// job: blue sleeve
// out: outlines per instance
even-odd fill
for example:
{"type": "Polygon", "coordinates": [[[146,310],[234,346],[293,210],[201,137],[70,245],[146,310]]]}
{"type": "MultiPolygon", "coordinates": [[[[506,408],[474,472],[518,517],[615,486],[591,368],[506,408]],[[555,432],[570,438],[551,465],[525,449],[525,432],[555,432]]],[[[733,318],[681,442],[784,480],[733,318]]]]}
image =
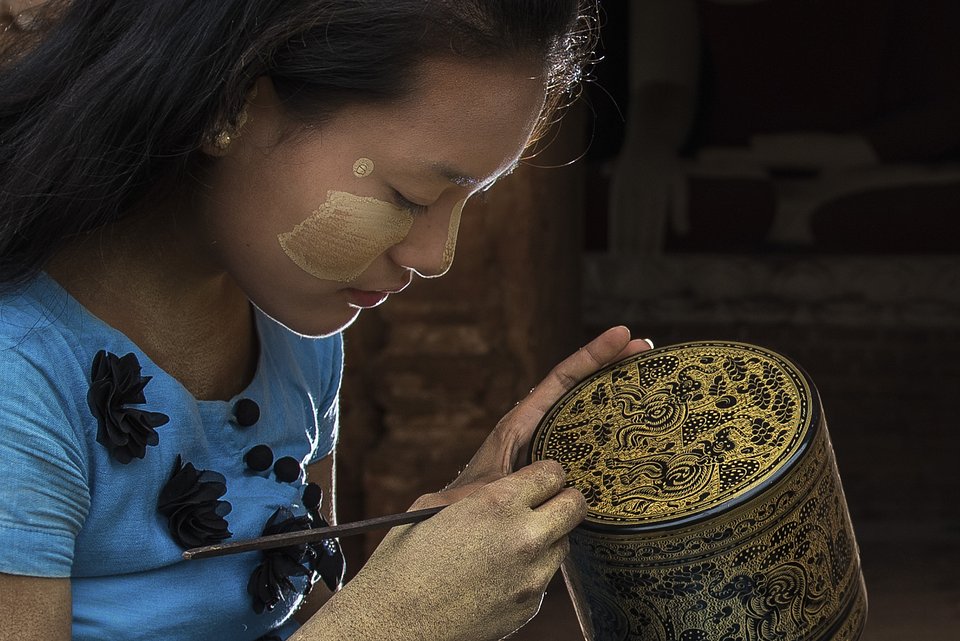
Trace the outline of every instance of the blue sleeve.
{"type": "Polygon", "coordinates": [[[0,485],[0,573],[48,577],[69,577],[73,561],[74,541],[89,511],[90,495],[87,479],[87,449],[77,427],[78,418],[69,400],[70,386],[78,385],[75,372],[44,371],[20,349],[0,349],[0,467],[3,471],[3,481],[0,485]]]}
{"type": "Polygon", "coordinates": [[[321,395],[317,406],[318,442],[310,463],[316,462],[332,453],[335,447],[339,430],[339,394],[342,376],[343,364],[343,343],[342,334],[338,334],[322,340],[324,347],[320,353],[321,363],[321,395]]]}

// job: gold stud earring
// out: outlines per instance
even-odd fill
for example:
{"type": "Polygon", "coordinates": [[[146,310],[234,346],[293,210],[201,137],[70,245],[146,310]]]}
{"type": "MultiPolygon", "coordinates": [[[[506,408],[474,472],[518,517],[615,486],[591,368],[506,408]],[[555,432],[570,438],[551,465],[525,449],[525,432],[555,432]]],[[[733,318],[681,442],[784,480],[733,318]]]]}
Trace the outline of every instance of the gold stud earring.
{"type": "Polygon", "coordinates": [[[214,146],[220,151],[226,151],[232,142],[232,138],[229,132],[225,128],[215,135],[212,141],[214,146]]]}
{"type": "Polygon", "coordinates": [[[240,134],[240,130],[248,123],[250,119],[248,111],[249,101],[256,98],[258,92],[255,84],[247,94],[245,101],[241,109],[237,115],[234,126],[227,125],[221,129],[212,137],[211,142],[216,149],[220,152],[226,151],[232,142],[238,138],[240,134]]]}
{"type": "Polygon", "coordinates": [[[226,151],[230,144],[239,137],[240,131],[249,120],[249,117],[246,103],[237,116],[235,126],[227,126],[223,128],[213,136],[212,143],[221,152],[226,151]]]}
{"type": "Polygon", "coordinates": [[[33,11],[24,11],[17,14],[6,12],[0,15],[0,33],[5,33],[9,31],[23,33],[27,33],[39,30],[41,25],[39,20],[33,11]]]}
{"type": "Polygon", "coordinates": [[[14,16],[11,26],[22,32],[26,33],[38,30],[40,25],[36,15],[30,11],[25,11],[14,16]]]}

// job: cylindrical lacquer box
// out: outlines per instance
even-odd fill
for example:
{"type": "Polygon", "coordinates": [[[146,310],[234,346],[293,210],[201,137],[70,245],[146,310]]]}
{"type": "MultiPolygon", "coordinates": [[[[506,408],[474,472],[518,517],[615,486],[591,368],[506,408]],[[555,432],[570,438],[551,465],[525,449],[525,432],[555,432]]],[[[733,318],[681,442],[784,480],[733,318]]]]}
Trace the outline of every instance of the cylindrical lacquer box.
{"type": "Polygon", "coordinates": [[[787,358],[758,346],[731,342],[691,342],[647,351],[598,371],[559,400],[539,424],[531,444],[531,460],[554,459],[564,464],[569,484],[584,493],[590,509],[586,521],[571,534],[571,553],[562,567],[585,637],[592,641],[852,641],[858,639],[866,620],[866,596],[856,543],[818,394],[809,377],[787,358]]]}

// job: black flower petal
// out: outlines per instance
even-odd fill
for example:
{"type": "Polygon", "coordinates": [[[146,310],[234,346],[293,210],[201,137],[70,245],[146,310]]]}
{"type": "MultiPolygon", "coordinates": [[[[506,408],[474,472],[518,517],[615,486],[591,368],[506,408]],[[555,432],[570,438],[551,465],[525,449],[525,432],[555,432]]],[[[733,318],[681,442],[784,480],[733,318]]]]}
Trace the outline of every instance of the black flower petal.
{"type": "MultiPolygon", "coordinates": [[[[307,549],[307,559],[311,570],[320,576],[324,582],[331,591],[336,591],[342,586],[346,568],[346,562],[338,539],[332,538],[308,544],[307,549]]],[[[329,523],[317,513],[314,523],[314,527],[326,527],[329,523]]]]}
{"type": "MultiPolygon", "coordinates": [[[[252,608],[259,614],[266,610],[271,610],[288,595],[297,590],[288,577],[293,576],[306,576],[310,573],[300,562],[305,552],[305,544],[263,550],[263,559],[254,570],[248,582],[247,591],[253,598],[252,608]]],[[[304,530],[310,527],[310,515],[295,517],[288,508],[279,508],[271,516],[263,530],[263,536],[304,530]]]]}
{"type": "Polygon", "coordinates": [[[304,506],[312,513],[317,513],[322,505],[323,492],[321,486],[315,483],[308,483],[302,493],[302,498],[304,506]]]}
{"type": "Polygon", "coordinates": [[[161,491],[158,500],[158,509],[168,520],[169,531],[174,540],[185,549],[214,544],[231,536],[225,517],[232,509],[231,503],[218,499],[226,493],[225,479],[221,474],[208,470],[199,471],[190,463],[183,464],[178,454],[174,467],[173,473],[161,491]]]}
{"type": "Polygon", "coordinates": [[[126,465],[134,458],[143,459],[147,446],[157,445],[159,441],[155,428],[168,422],[169,418],[165,414],[126,407],[131,404],[142,404],[146,402],[143,390],[152,377],[140,377],[141,367],[134,352],[119,358],[114,354],[101,350],[95,356],[92,367],[91,382],[87,396],[88,406],[98,422],[97,442],[106,447],[113,458],[126,465]]]}
{"type": "MultiPolygon", "coordinates": [[[[297,589],[289,579],[294,576],[311,576],[307,591],[317,579],[317,573],[332,590],[337,589],[342,582],[344,562],[334,538],[316,543],[296,545],[262,551],[263,559],[253,572],[247,586],[247,591],[253,598],[252,608],[258,613],[272,609],[297,589]],[[335,550],[341,560],[338,564],[325,560],[330,549],[335,550]],[[332,547],[324,547],[332,542],[332,547]]],[[[264,536],[282,533],[301,531],[327,524],[320,516],[318,520],[309,514],[295,517],[288,508],[279,508],[269,519],[263,531],[264,536]]]]}

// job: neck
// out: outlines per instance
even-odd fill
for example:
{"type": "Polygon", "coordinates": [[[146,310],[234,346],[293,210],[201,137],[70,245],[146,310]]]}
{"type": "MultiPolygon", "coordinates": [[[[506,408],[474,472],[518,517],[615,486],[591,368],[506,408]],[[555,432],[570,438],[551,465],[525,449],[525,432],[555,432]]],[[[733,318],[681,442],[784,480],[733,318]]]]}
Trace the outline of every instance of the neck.
{"type": "Polygon", "coordinates": [[[175,378],[198,399],[228,399],[242,390],[249,382],[255,372],[258,349],[250,302],[230,276],[211,262],[210,253],[195,239],[202,238],[193,225],[185,225],[173,215],[161,213],[138,214],[74,240],[47,265],[47,272],[92,313],[127,336],[160,367],[175,378]]]}

